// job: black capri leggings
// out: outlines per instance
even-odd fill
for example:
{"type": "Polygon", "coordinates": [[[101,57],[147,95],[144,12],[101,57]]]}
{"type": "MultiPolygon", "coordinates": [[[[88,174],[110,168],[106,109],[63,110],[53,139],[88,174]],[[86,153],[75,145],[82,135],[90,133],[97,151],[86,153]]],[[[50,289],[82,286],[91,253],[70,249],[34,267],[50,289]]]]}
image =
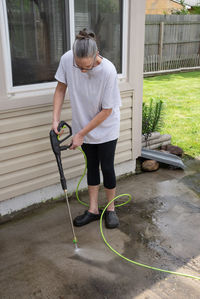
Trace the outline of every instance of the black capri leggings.
{"type": "Polygon", "coordinates": [[[100,184],[100,176],[99,165],[101,165],[101,168],[103,176],[103,181],[104,187],[109,188],[107,189],[112,189],[116,187],[116,178],[114,168],[114,158],[117,141],[117,139],[115,140],[99,144],[89,144],[83,143],[82,148],[86,155],[87,159],[87,181],[88,185],[95,186],[100,184]]]}

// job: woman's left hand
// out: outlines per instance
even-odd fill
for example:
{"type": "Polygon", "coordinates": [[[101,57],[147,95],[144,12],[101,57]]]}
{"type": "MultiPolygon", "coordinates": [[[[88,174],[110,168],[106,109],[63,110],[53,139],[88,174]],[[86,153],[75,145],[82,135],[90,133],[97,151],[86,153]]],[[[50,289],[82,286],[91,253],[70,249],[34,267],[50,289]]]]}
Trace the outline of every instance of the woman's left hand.
{"type": "Polygon", "coordinates": [[[72,140],[72,144],[70,148],[71,149],[75,149],[83,144],[83,141],[84,137],[79,133],[78,133],[75,135],[74,136],[72,140]]]}

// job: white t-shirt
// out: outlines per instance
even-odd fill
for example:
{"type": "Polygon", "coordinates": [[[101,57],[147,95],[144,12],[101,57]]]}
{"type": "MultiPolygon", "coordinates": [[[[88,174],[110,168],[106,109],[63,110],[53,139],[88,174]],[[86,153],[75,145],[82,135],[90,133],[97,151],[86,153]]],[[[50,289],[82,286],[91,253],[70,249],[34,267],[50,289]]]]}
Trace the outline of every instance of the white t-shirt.
{"type": "Polygon", "coordinates": [[[73,53],[71,49],[61,57],[60,63],[55,76],[56,80],[65,84],[68,86],[69,95],[72,109],[72,128],[73,136],[87,125],[103,108],[107,109],[112,108],[112,113],[97,127],[88,133],[84,138],[84,143],[88,143],[95,144],[107,142],[119,138],[120,118],[120,112],[119,108],[121,104],[120,92],[119,91],[117,79],[117,73],[113,64],[105,58],[102,59],[101,63],[89,71],[85,73],[73,66],[73,53]]]}

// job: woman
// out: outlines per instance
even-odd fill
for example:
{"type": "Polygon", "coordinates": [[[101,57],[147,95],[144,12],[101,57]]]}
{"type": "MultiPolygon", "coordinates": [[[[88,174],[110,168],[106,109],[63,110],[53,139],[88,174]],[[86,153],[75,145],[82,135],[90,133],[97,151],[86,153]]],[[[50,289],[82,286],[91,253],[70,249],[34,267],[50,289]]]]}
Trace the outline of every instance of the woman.
{"type": "MultiPolygon", "coordinates": [[[[79,146],[81,146],[86,155],[88,163],[87,166],[87,175],[88,189],[90,202],[88,211],[74,219],[74,226],[81,226],[99,219],[101,214],[98,208],[98,195],[100,180],[99,165],[100,163],[103,176],[103,182],[107,199],[109,203],[115,196],[116,186],[116,180],[114,168],[114,157],[117,140],[119,136],[120,120],[120,112],[119,108],[121,104],[120,94],[117,81],[117,73],[113,64],[108,60],[99,55],[94,33],[84,29],[77,35],[73,46],[73,50],[66,52],[61,58],[55,77],[58,82],[54,96],[53,130],[58,134],[57,128],[60,120],[60,115],[67,87],[68,87],[69,94],[72,110],[72,127],[73,137],[70,149],[74,149],[79,146]]],[[[119,220],[116,214],[113,202],[107,209],[105,213],[105,223],[107,228],[116,228],[119,224],[119,220]]]]}

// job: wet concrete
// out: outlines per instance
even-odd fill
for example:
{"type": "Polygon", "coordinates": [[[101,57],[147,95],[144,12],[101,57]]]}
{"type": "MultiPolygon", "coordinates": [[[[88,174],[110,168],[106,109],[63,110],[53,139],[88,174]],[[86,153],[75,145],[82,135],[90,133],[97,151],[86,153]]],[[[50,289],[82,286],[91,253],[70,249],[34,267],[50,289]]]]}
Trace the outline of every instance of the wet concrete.
{"type": "MultiPolygon", "coordinates": [[[[134,265],[120,258],[109,250],[102,240],[99,229],[99,221],[80,228],[75,228],[78,240],[79,250],[75,252],[72,237],[65,202],[45,206],[17,220],[1,225],[0,232],[0,298],[4,299],[55,298],[61,299],[70,298],[96,298],[112,299],[147,298],[200,298],[200,281],[192,279],[154,271],[134,265]]],[[[156,172],[129,176],[118,181],[117,194],[129,193],[134,197],[131,203],[117,209],[120,220],[120,228],[112,230],[103,229],[105,236],[113,248],[128,258],[142,263],[169,270],[181,272],[200,277],[200,184],[200,160],[187,161],[187,167],[185,171],[172,169],[160,169],[156,172]]],[[[70,203],[72,214],[77,215],[82,213],[86,209],[73,199],[70,203]]],[[[87,193],[80,196],[84,202],[88,200],[87,193]]],[[[100,201],[104,201],[104,193],[100,192],[100,201]]]]}

